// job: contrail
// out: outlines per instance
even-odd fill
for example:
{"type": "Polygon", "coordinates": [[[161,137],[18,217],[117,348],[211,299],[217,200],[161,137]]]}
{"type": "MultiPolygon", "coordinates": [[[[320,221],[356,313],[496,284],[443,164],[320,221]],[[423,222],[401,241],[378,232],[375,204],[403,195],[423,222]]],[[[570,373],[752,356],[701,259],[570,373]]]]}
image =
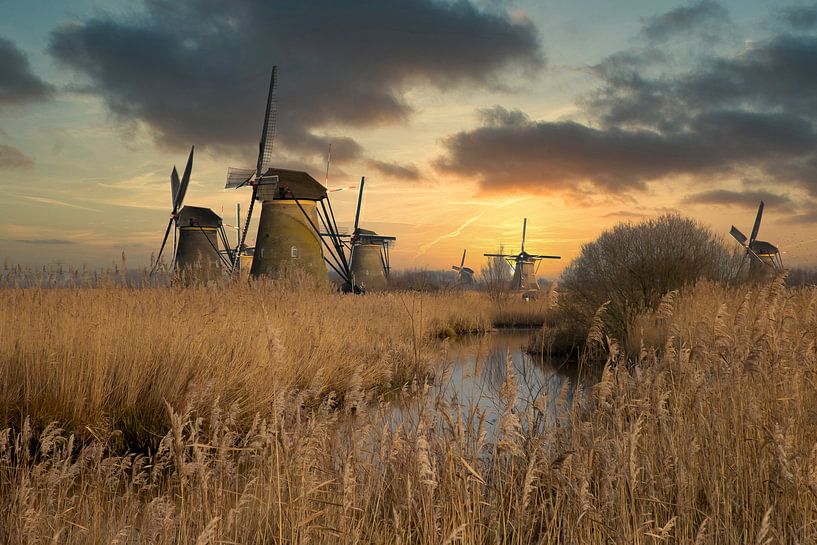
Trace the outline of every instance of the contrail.
{"type": "Polygon", "coordinates": [[[422,246],[421,247],[419,252],[415,255],[415,259],[423,255],[432,247],[441,241],[449,238],[453,238],[457,236],[468,226],[483,216],[485,212],[482,212],[477,215],[469,219],[452,232],[445,234],[422,246]]]}
{"type": "MultiPolygon", "coordinates": [[[[432,247],[441,241],[450,238],[456,237],[468,226],[477,220],[486,213],[482,212],[477,215],[469,219],[456,229],[451,232],[441,236],[434,240],[422,246],[421,247],[419,252],[415,255],[415,259],[423,255],[432,247]]],[[[494,210],[500,209],[527,199],[529,197],[521,197],[517,198],[513,198],[506,202],[492,208],[494,210]]]]}
{"type": "Polygon", "coordinates": [[[22,198],[34,202],[45,204],[61,206],[74,208],[88,211],[99,212],[99,210],[70,203],[51,198],[35,196],[25,195],[18,195],[22,198]]]}

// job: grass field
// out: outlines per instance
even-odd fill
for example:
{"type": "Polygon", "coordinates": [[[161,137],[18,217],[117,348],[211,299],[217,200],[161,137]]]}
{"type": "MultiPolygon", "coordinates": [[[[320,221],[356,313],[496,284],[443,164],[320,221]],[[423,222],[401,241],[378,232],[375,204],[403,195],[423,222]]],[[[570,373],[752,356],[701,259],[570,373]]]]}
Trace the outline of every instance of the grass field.
{"type": "MultiPolygon", "coordinates": [[[[817,289],[786,289],[780,281],[748,290],[705,284],[666,297],[658,311],[638,316],[632,327],[641,332],[642,345],[622,348],[595,328],[589,341],[613,349],[598,383],[572,395],[573,406],[557,427],[532,426],[546,400],[538,400],[522,416],[507,403],[490,442],[480,414],[429,401],[415,418],[395,423],[376,397],[385,390],[411,384],[416,390],[445,347],[440,333],[484,330],[512,315],[530,316],[547,311],[547,303],[494,305],[478,293],[390,293],[356,298],[266,283],[215,290],[132,289],[0,290],[0,364],[3,418],[8,428],[0,436],[0,542],[17,543],[681,543],[808,543],[817,541],[817,353],[817,289]]],[[[509,373],[502,390],[506,400],[514,399],[515,379],[509,373]]]]}

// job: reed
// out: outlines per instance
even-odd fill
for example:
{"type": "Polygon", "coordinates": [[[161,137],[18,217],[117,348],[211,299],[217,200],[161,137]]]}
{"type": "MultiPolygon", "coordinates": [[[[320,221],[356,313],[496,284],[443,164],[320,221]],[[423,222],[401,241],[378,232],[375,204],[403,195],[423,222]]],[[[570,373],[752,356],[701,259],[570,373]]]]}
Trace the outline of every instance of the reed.
{"type": "Polygon", "coordinates": [[[0,434],[0,541],[10,543],[391,543],[808,543],[817,541],[817,420],[813,415],[817,400],[817,289],[787,289],[781,280],[746,291],[704,283],[667,297],[656,311],[636,317],[629,330],[641,332],[644,342],[633,348],[619,346],[602,328],[595,334],[612,349],[597,384],[562,391],[553,402],[573,409],[560,414],[558,427],[542,425],[547,399],[536,399],[521,413],[514,408],[515,376],[507,367],[497,428],[489,435],[485,416],[472,407],[452,407],[415,381],[413,396],[427,395],[410,417],[399,418],[373,396],[373,386],[394,375],[416,375],[417,365],[431,366],[441,345],[430,333],[438,321],[470,312],[485,321],[492,310],[478,302],[408,294],[355,298],[323,293],[296,297],[272,285],[241,288],[228,305],[206,290],[167,291],[7,291],[2,294],[3,318],[0,322],[5,415],[20,415],[19,424],[0,434]],[[116,427],[95,422],[113,403],[154,404],[166,424],[154,451],[121,453],[116,427]],[[78,423],[92,422],[93,437],[80,437],[78,423]],[[344,391],[345,404],[315,392],[344,391]],[[207,323],[207,332],[191,333],[190,323],[207,323]],[[227,344],[212,331],[236,333],[227,344]]]}
{"type": "Polygon", "coordinates": [[[6,423],[19,422],[21,415],[31,415],[36,429],[56,419],[71,430],[105,428],[150,431],[156,425],[167,425],[165,403],[182,407],[196,391],[196,406],[208,406],[215,402],[240,405],[245,419],[269,406],[278,391],[298,391],[306,403],[316,403],[328,395],[341,396],[351,389],[369,390],[400,386],[426,375],[442,347],[437,339],[441,331],[483,331],[491,327],[491,309],[478,294],[429,294],[402,292],[358,296],[340,294],[291,281],[241,283],[213,288],[136,288],[119,287],[47,289],[0,289],[0,413],[6,423]]]}

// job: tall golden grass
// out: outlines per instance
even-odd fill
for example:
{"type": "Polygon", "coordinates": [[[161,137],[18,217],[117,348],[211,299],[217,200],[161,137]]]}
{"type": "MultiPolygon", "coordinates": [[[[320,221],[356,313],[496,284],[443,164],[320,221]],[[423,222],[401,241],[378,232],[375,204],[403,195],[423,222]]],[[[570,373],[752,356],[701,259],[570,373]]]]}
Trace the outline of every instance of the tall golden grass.
{"type": "Polygon", "coordinates": [[[148,428],[167,420],[165,402],[181,407],[194,390],[200,405],[239,403],[245,419],[267,408],[280,391],[300,391],[305,403],[353,389],[364,391],[398,386],[425,375],[439,353],[440,334],[490,329],[492,309],[478,294],[424,294],[415,292],[376,294],[359,297],[331,292],[295,282],[252,282],[217,288],[146,288],[0,289],[0,410],[7,423],[28,414],[42,426],[56,419],[71,428],[148,428]]]}
{"type": "Polygon", "coordinates": [[[246,288],[245,300],[220,308],[215,295],[200,291],[4,292],[1,328],[5,415],[20,415],[20,424],[0,435],[0,541],[12,543],[609,543],[809,543],[817,540],[817,389],[817,290],[787,290],[781,281],[746,292],[705,284],[666,297],[658,311],[635,319],[645,341],[633,349],[618,346],[598,327],[590,340],[613,348],[597,385],[559,393],[556,404],[573,404],[555,428],[533,425],[549,402],[539,398],[521,415],[514,408],[516,382],[509,366],[502,392],[504,405],[493,434],[481,414],[431,399],[411,418],[397,419],[385,404],[366,403],[367,393],[392,375],[414,375],[419,364],[432,365],[440,345],[429,335],[436,320],[482,316],[480,302],[408,294],[358,298],[306,293],[294,299],[270,286],[246,288]],[[162,406],[169,424],[155,451],[121,454],[117,430],[90,418],[123,399],[138,408],[143,402],[162,406]],[[66,432],[63,419],[32,433],[32,421],[70,414],[72,430],[89,421],[90,436],[66,432]],[[326,394],[336,388],[346,396],[340,407],[326,394]],[[181,325],[200,322],[209,326],[196,333],[181,325]],[[212,331],[236,331],[234,339],[219,339],[212,331]]]}

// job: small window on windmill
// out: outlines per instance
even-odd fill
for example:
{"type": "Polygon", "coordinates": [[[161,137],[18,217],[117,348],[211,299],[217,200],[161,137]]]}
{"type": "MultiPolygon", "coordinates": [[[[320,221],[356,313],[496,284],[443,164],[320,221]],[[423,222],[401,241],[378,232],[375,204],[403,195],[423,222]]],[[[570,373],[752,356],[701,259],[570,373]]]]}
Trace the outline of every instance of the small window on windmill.
{"type": "Polygon", "coordinates": [[[295,259],[299,258],[299,251],[297,247],[296,246],[292,246],[291,249],[291,258],[295,259]]]}

